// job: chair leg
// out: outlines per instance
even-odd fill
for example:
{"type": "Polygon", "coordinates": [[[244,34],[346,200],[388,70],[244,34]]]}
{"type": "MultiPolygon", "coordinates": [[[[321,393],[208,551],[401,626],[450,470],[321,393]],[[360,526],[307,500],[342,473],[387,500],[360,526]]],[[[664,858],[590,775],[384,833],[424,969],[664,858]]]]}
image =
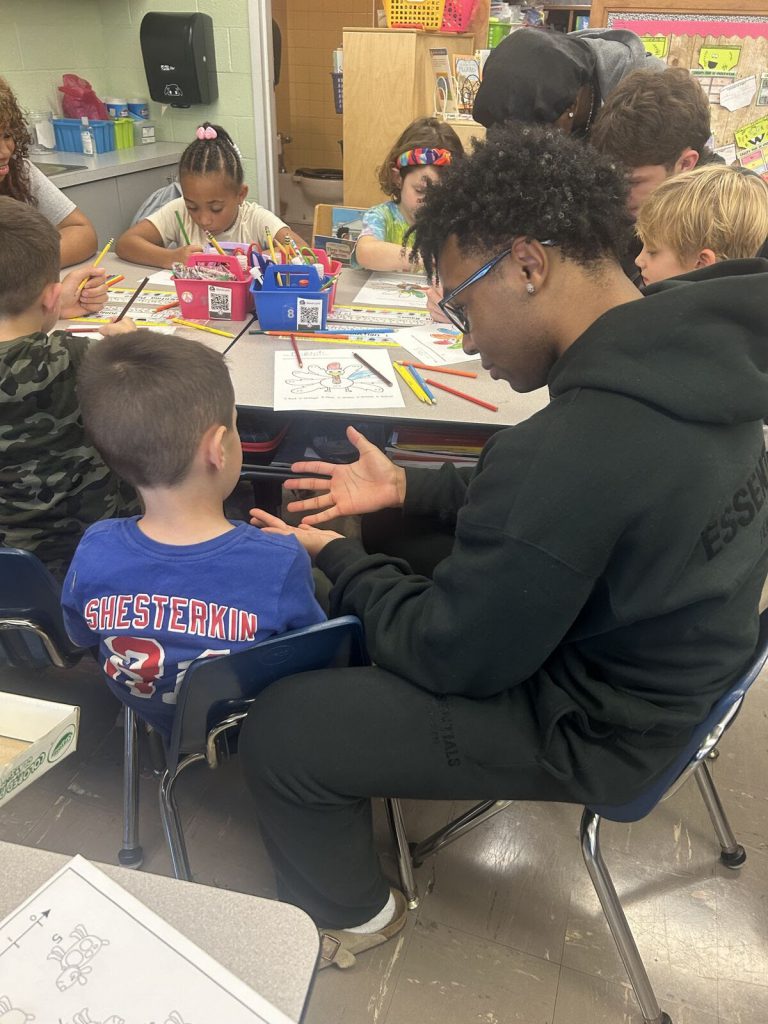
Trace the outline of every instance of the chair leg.
{"type": "Polygon", "coordinates": [[[386,797],[384,801],[391,832],[396,845],[398,868],[402,887],[406,898],[408,909],[412,910],[417,908],[420,902],[417,885],[414,879],[412,861],[403,819],[402,810],[399,800],[386,797]]]}
{"type": "Polygon", "coordinates": [[[746,852],[743,846],[737,842],[726,815],[708,765],[705,761],[700,761],[695,769],[694,773],[701,795],[708,811],[721,848],[720,860],[726,866],[734,869],[739,867],[746,861],[746,852]]]}
{"type": "Polygon", "coordinates": [[[123,845],[118,854],[119,863],[124,867],[138,869],[143,862],[143,850],[139,843],[138,809],[139,803],[139,750],[136,718],[132,709],[125,705],[124,713],[123,782],[123,845]]]}
{"type": "Polygon", "coordinates": [[[174,877],[190,882],[191,876],[185,841],[175,797],[174,787],[181,773],[191,764],[205,760],[205,754],[193,754],[181,761],[173,774],[167,769],[163,774],[159,788],[159,799],[161,819],[171,858],[174,877]]]}
{"type": "Polygon", "coordinates": [[[609,873],[602,857],[599,841],[600,816],[586,808],[581,817],[580,836],[583,857],[597,895],[633,988],[646,1024],[672,1024],[669,1016],[660,1009],[609,873]]]}
{"type": "Polygon", "coordinates": [[[476,805],[469,810],[411,848],[412,862],[417,868],[429,856],[455,841],[478,825],[511,805],[512,801],[504,800],[498,801],[488,800],[476,805]]]}

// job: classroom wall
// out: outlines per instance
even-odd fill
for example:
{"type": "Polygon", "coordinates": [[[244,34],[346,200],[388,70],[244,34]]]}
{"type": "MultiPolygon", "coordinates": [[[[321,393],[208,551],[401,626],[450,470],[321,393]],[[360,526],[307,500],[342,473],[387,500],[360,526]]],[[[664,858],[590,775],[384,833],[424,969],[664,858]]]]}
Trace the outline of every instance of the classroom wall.
{"type": "Polygon", "coordinates": [[[184,143],[192,140],[195,128],[203,119],[221,123],[232,133],[243,155],[245,173],[255,199],[256,163],[247,0],[59,0],[0,0],[1,71],[9,80],[23,106],[28,109],[48,108],[60,112],[57,89],[64,72],[74,72],[91,81],[99,95],[148,96],[139,43],[139,27],[144,14],[151,10],[176,11],[200,11],[213,17],[220,99],[214,104],[178,110],[151,103],[151,114],[160,140],[184,143]]]}
{"type": "Polygon", "coordinates": [[[374,0],[324,0],[323,4],[315,0],[273,0],[273,16],[281,29],[283,50],[281,80],[276,92],[277,131],[291,136],[293,141],[285,147],[285,164],[289,172],[301,166],[342,168],[342,156],[338,141],[343,137],[342,116],[335,113],[331,75],[332,66],[331,51],[342,44],[342,31],[345,26],[372,26],[374,0]]]}

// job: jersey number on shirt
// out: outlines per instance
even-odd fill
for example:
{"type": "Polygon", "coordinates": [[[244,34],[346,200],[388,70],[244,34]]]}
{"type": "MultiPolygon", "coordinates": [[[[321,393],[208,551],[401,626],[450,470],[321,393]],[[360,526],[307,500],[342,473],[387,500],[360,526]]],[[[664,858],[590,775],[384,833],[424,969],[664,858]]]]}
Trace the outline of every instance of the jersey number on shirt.
{"type": "MultiPolygon", "coordinates": [[[[134,697],[145,698],[152,698],[156,692],[156,682],[162,676],[165,662],[165,652],[163,647],[156,639],[118,635],[104,638],[104,643],[112,654],[105,661],[104,670],[109,677],[119,684],[126,686],[134,697]]],[[[162,694],[163,703],[175,704],[177,692],[187,669],[194,661],[209,657],[214,657],[229,654],[229,649],[219,650],[207,649],[191,659],[178,662],[175,683],[172,691],[162,694]]]]}

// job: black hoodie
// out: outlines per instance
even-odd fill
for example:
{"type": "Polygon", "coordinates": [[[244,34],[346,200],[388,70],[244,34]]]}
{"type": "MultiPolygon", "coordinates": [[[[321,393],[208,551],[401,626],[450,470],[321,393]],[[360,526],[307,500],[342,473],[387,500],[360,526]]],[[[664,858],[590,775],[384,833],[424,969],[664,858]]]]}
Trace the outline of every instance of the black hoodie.
{"type": "MultiPolygon", "coordinates": [[[[761,424],[768,409],[768,262],[749,260],[715,266],[653,287],[647,298],[616,307],[599,318],[559,359],[549,374],[550,404],[525,422],[497,433],[486,444],[475,472],[466,480],[449,465],[436,472],[408,470],[406,512],[457,515],[453,553],[437,567],[432,580],[411,574],[406,563],[365,552],[354,540],[335,540],[321,551],[317,564],[335,583],[331,598],[333,614],[352,613],[362,618],[374,662],[430,691],[483,698],[520,685],[527,687],[545,737],[564,716],[575,715],[577,737],[614,736],[643,748],[667,750],[645,767],[662,767],[747,664],[756,642],[759,597],[768,566],[768,467],[761,424]]],[[[553,773],[570,771],[573,750],[554,750],[547,756],[553,773]]]]}

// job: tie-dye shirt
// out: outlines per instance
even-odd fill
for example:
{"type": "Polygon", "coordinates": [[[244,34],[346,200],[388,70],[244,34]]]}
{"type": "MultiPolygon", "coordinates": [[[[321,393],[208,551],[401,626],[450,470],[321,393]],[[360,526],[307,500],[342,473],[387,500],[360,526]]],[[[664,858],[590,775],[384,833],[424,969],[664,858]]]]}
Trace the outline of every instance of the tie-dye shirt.
{"type": "MultiPolygon", "coordinates": [[[[410,226],[395,202],[389,201],[368,209],[362,217],[362,227],[359,237],[368,236],[399,245],[403,244],[405,234],[410,226]]],[[[361,269],[353,252],[351,267],[361,269]]]]}

